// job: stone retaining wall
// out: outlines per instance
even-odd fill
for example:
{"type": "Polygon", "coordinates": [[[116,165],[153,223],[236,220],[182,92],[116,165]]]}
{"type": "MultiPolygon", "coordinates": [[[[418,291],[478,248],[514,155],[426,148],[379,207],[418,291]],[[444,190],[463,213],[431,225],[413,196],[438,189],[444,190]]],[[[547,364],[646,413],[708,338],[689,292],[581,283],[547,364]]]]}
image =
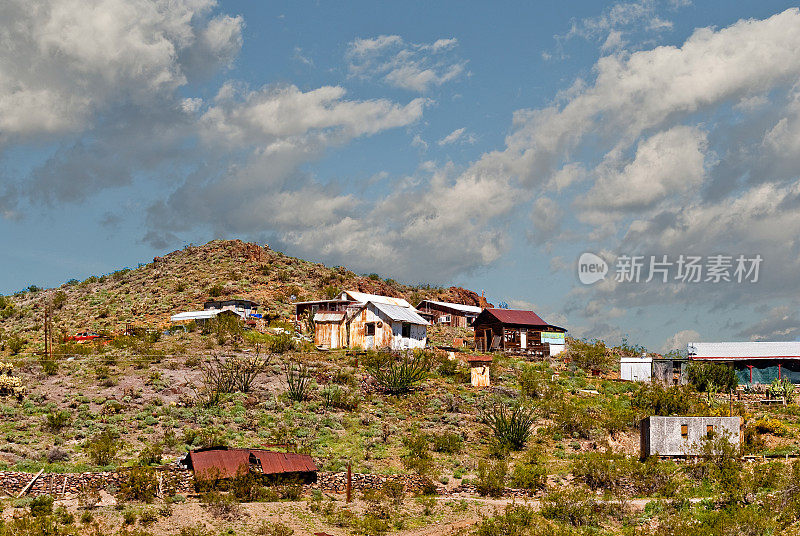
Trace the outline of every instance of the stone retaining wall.
{"type": "MultiPolygon", "coordinates": [[[[102,489],[112,486],[118,488],[125,471],[117,472],[71,473],[42,473],[26,492],[26,496],[36,496],[44,494],[49,494],[57,498],[78,494],[82,488],[102,489]]],[[[16,497],[35,476],[35,473],[0,471],[0,493],[16,497]]],[[[194,480],[191,472],[175,468],[160,468],[156,470],[158,480],[168,479],[173,482],[177,493],[185,494],[194,492],[194,480]]]]}
{"type": "MultiPolygon", "coordinates": [[[[72,473],[43,473],[26,492],[26,496],[35,496],[46,494],[59,498],[78,495],[82,488],[104,489],[110,486],[118,489],[125,470],[116,472],[72,473]]],[[[401,482],[407,494],[415,494],[422,491],[427,481],[425,478],[415,475],[389,475],[352,473],[352,488],[354,493],[369,490],[381,490],[387,481],[401,482]]],[[[157,476],[161,480],[173,482],[176,493],[186,495],[195,493],[193,475],[191,471],[170,467],[156,468],[157,476]]],[[[316,490],[332,493],[346,493],[347,472],[325,472],[319,471],[316,483],[305,485],[305,491],[316,490]]],[[[17,496],[34,477],[35,473],[0,471],[0,495],[17,496]]],[[[454,495],[462,493],[470,495],[478,495],[474,485],[461,485],[451,490],[435,482],[436,492],[440,495],[454,495]]],[[[531,494],[526,490],[506,488],[503,495],[507,497],[521,497],[531,494]]]]}

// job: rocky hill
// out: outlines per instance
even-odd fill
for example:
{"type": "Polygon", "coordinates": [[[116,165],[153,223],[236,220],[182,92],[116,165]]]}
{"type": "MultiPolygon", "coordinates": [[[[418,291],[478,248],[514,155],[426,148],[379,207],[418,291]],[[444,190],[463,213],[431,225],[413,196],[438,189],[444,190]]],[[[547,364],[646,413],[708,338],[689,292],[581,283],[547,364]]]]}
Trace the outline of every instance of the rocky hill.
{"type": "Polygon", "coordinates": [[[83,328],[99,331],[122,332],[127,325],[152,327],[166,325],[171,314],[181,311],[201,309],[204,301],[210,297],[251,299],[260,303],[265,312],[287,316],[292,310],[292,302],[330,297],[338,291],[348,289],[403,298],[415,304],[422,299],[434,299],[474,305],[487,305],[484,299],[473,291],[457,287],[412,286],[381,278],[377,274],[359,275],[343,267],[332,267],[288,256],[261,245],[234,240],[215,240],[204,245],[187,247],[152,260],[134,269],[123,269],[106,275],[90,277],[83,281],[72,280],[54,289],[39,289],[34,287],[1,300],[0,305],[0,326],[4,338],[18,337],[28,341],[30,350],[41,344],[44,309],[48,301],[53,302],[54,332],[72,333],[83,328]]]}

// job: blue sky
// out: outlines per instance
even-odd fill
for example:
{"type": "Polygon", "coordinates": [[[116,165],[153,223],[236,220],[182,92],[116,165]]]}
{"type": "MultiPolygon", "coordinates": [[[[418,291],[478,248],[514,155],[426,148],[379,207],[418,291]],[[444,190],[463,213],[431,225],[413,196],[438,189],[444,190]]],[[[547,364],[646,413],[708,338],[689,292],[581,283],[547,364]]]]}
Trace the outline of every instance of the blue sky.
{"type": "Polygon", "coordinates": [[[0,292],[9,293],[32,284],[47,286],[136,264],[185,245],[222,237],[256,240],[294,255],[405,281],[463,285],[516,307],[530,308],[581,337],[600,337],[616,343],[623,335],[656,351],[683,346],[688,340],[795,339],[800,335],[797,280],[800,185],[796,173],[800,143],[800,13],[787,2],[713,2],[667,1],[530,3],[424,2],[240,2],[128,0],[39,0],[37,10],[20,0],[11,0],[0,11],[0,149],[0,292]],[[614,276],[616,258],[623,255],[762,256],[758,282],[617,282],[614,276]],[[576,261],[586,251],[597,253],[611,265],[606,279],[588,287],[578,282],[576,261]]]}

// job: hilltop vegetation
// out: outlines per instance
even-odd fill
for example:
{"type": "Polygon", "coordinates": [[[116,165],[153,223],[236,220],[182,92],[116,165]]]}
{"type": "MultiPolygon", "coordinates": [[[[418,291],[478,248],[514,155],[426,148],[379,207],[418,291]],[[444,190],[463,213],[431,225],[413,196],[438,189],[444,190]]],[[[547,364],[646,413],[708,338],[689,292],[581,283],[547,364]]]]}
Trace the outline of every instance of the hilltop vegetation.
{"type": "Polygon", "coordinates": [[[126,268],[101,276],[92,276],[83,281],[72,280],[54,289],[42,289],[34,284],[12,296],[0,297],[0,340],[9,353],[44,350],[42,326],[45,302],[52,301],[54,311],[54,332],[72,334],[81,329],[120,334],[128,325],[147,327],[166,327],[170,316],[180,311],[202,309],[202,304],[211,297],[227,298],[240,297],[260,302],[265,313],[285,317],[292,312],[292,301],[330,298],[345,289],[405,298],[414,304],[425,298],[479,305],[480,297],[473,292],[457,287],[443,288],[427,285],[413,286],[382,278],[376,274],[359,275],[343,267],[332,267],[284,255],[265,246],[234,240],[216,240],[201,246],[188,246],[133,269],[126,268]]]}

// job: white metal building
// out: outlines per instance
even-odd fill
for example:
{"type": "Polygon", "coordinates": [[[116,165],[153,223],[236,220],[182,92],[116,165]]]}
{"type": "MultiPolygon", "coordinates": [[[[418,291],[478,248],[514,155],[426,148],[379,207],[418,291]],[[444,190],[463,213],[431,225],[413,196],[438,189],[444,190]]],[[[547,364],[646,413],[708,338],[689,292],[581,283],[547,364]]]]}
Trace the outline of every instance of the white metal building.
{"type": "Polygon", "coordinates": [[[646,382],[650,382],[652,374],[652,357],[648,356],[623,357],[620,357],[620,377],[622,380],[646,382]]]}

